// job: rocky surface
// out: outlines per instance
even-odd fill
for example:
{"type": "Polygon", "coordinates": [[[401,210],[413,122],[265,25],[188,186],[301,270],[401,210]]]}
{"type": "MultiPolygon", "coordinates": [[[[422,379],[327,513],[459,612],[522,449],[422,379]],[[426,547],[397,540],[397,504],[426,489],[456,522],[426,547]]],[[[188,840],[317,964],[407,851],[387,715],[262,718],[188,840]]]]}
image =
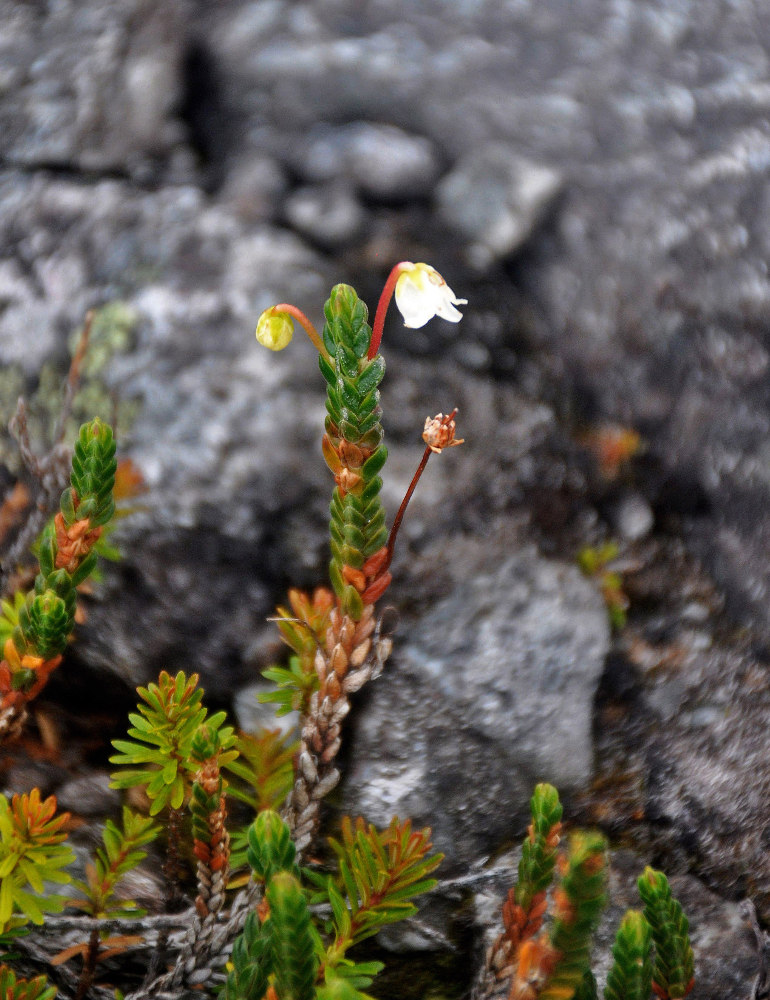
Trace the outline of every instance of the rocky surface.
{"type": "Polygon", "coordinates": [[[147,176],[157,158],[179,159],[180,166],[191,163],[184,125],[177,112],[183,97],[185,61],[185,3],[181,0],[156,4],[147,0],[83,4],[67,1],[51,5],[18,4],[10,0],[0,5],[0,17],[4,27],[0,51],[0,130],[2,134],[0,153],[5,164],[36,169],[44,166],[55,169],[147,176]]]}
{"type": "Polygon", "coordinates": [[[392,815],[408,816],[433,828],[435,846],[445,854],[448,873],[462,870],[509,839],[527,821],[531,788],[547,776],[566,796],[582,788],[591,779],[593,760],[591,738],[594,693],[603,668],[609,640],[606,612],[594,587],[572,566],[538,558],[532,549],[513,546],[511,538],[499,537],[495,541],[441,545],[443,559],[463,567],[447,597],[432,604],[409,628],[406,640],[399,644],[386,680],[373,688],[365,706],[355,713],[350,735],[354,746],[343,784],[343,810],[358,810],[377,824],[386,825],[392,815]],[[512,551],[495,566],[488,566],[489,542],[512,551]]]}
{"type": "MultiPolygon", "coordinates": [[[[460,328],[436,322],[416,332],[388,323],[383,401],[390,446],[386,502],[393,512],[416,465],[423,417],[458,404],[465,447],[432,461],[404,527],[390,599],[402,616],[391,671],[360,702],[344,795],[346,809],[406,808],[435,825],[438,838],[470,837],[482,818],[489,835],[454,845],[463,862],[519,833],[523,788],[546,768],[572,790],[578,812],[671,871],[694,873],[725,900],[751,893],[770,916],[766,757],[770,560],[768,177],[770,166],[770,23],[753,0],[562,2],[555,0],[426,0],[399,6],[385,0],[86,2],[0,5],[0,344],[5,412],[48,361],[66,371],[66,341],[90,306],[121,299],[138,315],[131,349],[106,372],[110,388],[142,405],[120,439],[149,484],[141,509],[120,531],[126,559],[108,572],[70,662],[72,682],[51,687],[68,727],[77,698],[108,670],[128,688],[166,669],[198,669],[211,696],[224,703],[281,652],[265,619],[290,583],[311,586],[324,577],[327,476],[316,454],[323,399],[310,345],[298,342],[282,357],[261,354],[250,333],[262,307],[289,297],[317,320],[332,281],[350,280],[373,306],[392,261],[429,259],[470,303],[460,328]],[[618,538],[617,570],[630,605],[628,624],[607,649],[606,623],[572,565],[578,549],[618,538]],[[377,804],[366,786],[367,767],[390,768],[377,749],[386,736],[413,783],[385,785],[377,804]],[[580,726],[570,733],[546,674],[557,663],[567,666],[580,726]],[[456,781],[460,755],[468,807],[449,810],[446,788],[456,781]],[[546,733],[515,725],[532,702],[546,733]],[[417,775],[406,751],[418,737],[426,744],[417,775]],[[618,448],[627,429],[641,435],[640,450],[618,448]],[[595,696],[593,747],[585,714],[595,696]]],[[[746,996],[752,978],[717,929],[726,916],[716,906],[704,958],[736,972],[729,990],[715,975],[698,988],[702,997],[746,996]]],[[[45,768],[14,760],[16,780],[45,768]]]]}

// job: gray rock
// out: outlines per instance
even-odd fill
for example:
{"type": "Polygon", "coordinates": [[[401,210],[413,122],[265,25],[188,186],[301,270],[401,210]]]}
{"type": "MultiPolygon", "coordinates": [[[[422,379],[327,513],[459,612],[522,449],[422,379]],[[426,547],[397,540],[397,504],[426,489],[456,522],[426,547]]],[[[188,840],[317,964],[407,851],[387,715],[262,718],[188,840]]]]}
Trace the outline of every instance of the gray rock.
{"type": "Polygon", "coordinates": [[[167,157],[184,143],[184,129],[175,112],[182,94],[182,65],[187,5],[184,0],[166,0],[161,4],[142,0],[81,4],[67,1],[48,7],[20,5],[9,0],[0,5],[0,20],[4,25],[0,62],[0,127],[5,162],[20,165],[57,165],[92,171],[143,172],[154,157],[167,157]]]}
{"type": "Polygon", "coordinates": [[[362,192],[375,198],[404,200],[425,195],[430,191],[438,173],[437,157],[432,143],[423,136],[411,135],[393,126],[368,124],[353,127],[346,142],[346,157],[352,177],[362,192]]]}
{"type": "Polygon", "coordinates": [[[240,689],[235,695],[233,701],[233,710],[235,722],[240,729],[248,733],[255,733],[262,729],[273,729],[280,728],[283,734],[287,734],[297,729],[299,720],[296,711],[282,716],[276,716],[275,706],[271,704],[264,704],[259,701],[259,695],[274,689],[269,682],[262,680],[240,689]]]}
{"type": "Polygon", "coordinates": [[[629,541],[639,541],[648,535],[654,526],[654,514],[647,500],[637,492],[623,497],[612,513],[615,528],[621,536],[629,541]]]}
{"type": "Polygon", "coordinates": [[[72,779],[59,786],[56,793],[59,809],[72,811],[80,816],[90,816],[103,817],[113,814],[120,806],[121,796],[119,792],[110,788],[110,775],[106,773],[94,773],[72,779]]]}
{"type": "Polygon", "coordinates": [[[410,134],[392,125],[382,125],[363,122],[332,128],[326,127],[319,129],[300,147],[301,151],[294,161],[302,175],[316,182],[347,178],[364,194],[378,199],[402,201],[428,194],[437,177],[439,168],[435,151],[431,142],[424,137],[410,134]]]}
{"type": "Polygon", "coordinates": [[[560,172],[544,165],[531,162],[516,154],[515,149],[507,144],[489,143],[467,154],[441,182],[436,193],[436,202],[439,213],[448,226],[458,231],[466,239],[468,260],[477,268],[484,269],[497,259],[510,255],[526,241],[563,186],[564,180],[560,172]]]}
{"type": "Polygon", "coordinates": [[[288,184],[287,177],[273,158],[257,153],[240,157],[230,167],[221,194],[223,200],[232,204],[234,210],[243,221],[253,223],[273,220],[279,213],[288,184]]]}
{"type": "Polygon", "coordinates": [[[286,200],[286,216],[291,225],[303,235],[322,245],[334,246],[350,242],[360,231],[364,222],[365,214],[361,204],[346,186],[337,184],[300,187],[286,200]]]}
{"type": "MultiPolygon", "coordinates": [[[[609,642],[606,612],[596,591],[574,567],[540,559],[532,547],[506,555],[484,570],[486,547],[477,542],[474,567],[471,547],[464,551],[463,567],[471,572],[409,629],[410,639],[395,652],[387,672],[353,722],[354,755],[343,786],[347,809],[353,805],[375,823],[387,823],[392,815],[413,816],[417,822],[430,821],[437,846],[448,855],[450,865],[473,860],[505,840],[521,820],[534,782],[548,778],[567,794],[588,782],[592,772],[592,703],[609,642]]],[[[443,546],[444,557],[451,563],[452,550],[443,546]]]]}

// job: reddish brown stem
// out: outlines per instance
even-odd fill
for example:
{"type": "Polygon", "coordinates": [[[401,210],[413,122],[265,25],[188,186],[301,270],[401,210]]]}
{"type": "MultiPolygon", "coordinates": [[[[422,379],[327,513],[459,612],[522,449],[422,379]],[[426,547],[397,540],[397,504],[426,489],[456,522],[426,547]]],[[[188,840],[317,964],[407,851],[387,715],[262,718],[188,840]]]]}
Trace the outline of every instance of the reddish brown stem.
{"type": "Polygon", "coordinates": [[[392,560],[396,539],[408,504],[431,455],[432,451],[430,447],[426,447],[424,453],[394,520],[389,536],[387,546],[387,556],[383,567],[383,571],[387,569],[390,565],[392,560]]]}
{"type": "Polygon", "coordinates": [[[180,884],[182,869],[181,853],[182,843],[182,835],[181,828],[185,813],[182,809],[176,809],[169,807],[167,822],[167,840],[166,857],[162,868],[166,881],[166,900],[169,907],[176,908],[184,899],[180,884]]]}
{"type": "Polygon", "coordinates": [[[280,312],[287,313],[299,322],[307,334],[312,343],[323,357],[329,362],[330,356],[316,330],[314,326],[304,312],[294,305],[286,303],[282,303],[272,307],[271,311],[275,314],[280,312]]]}
{"type": "Polygon", "coordinates": [[[99,933],[97,929],[93,929],[89,939],[88,947],[83,959],[83,967],[80,975],[74,1000],[83,1000],[93,983],[100,946],[99,933]]]}
{"type": "Polygon", "coordinates": [[[378,353],[384,329],[385,316],[399,276],[405,268],[405,262],[399,262],[391,271],[387,279],[379,300],[372,329],[372,336],[367,357],[371,361],[378,353]]]}

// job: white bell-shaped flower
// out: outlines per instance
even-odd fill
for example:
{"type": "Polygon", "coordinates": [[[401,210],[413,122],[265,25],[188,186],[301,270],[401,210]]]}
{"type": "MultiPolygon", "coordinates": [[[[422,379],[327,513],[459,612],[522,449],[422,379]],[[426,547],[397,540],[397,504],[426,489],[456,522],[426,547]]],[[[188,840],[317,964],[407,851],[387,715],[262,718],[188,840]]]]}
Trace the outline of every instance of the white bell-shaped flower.
{"type": "Polygon", "coordinates": [[[396,304],[404,319],[405,327],[416,329],[422,327],[436,315],[455,324],[463,317],[455,306],[467,304],[467,300],[457,298],[442,276],[430,264],[405,262],[397,280],[395,290],[396,304]]]}

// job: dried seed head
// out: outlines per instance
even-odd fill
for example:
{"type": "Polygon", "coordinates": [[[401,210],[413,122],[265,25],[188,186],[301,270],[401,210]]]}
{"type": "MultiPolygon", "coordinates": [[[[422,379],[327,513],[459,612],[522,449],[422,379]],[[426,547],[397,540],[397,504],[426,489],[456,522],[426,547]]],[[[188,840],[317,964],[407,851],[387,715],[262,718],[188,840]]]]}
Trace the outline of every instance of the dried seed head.
{"type": "Polygon", "coordinates": [[[456,426],[454,418],[457,411],[456,409],[446,416],[441,413],[432,418],[426,418],[422,438],[433,453],[440,454],[444,448],[456,446],[464,443],[464,439],[455,439],[456,426]]]}

